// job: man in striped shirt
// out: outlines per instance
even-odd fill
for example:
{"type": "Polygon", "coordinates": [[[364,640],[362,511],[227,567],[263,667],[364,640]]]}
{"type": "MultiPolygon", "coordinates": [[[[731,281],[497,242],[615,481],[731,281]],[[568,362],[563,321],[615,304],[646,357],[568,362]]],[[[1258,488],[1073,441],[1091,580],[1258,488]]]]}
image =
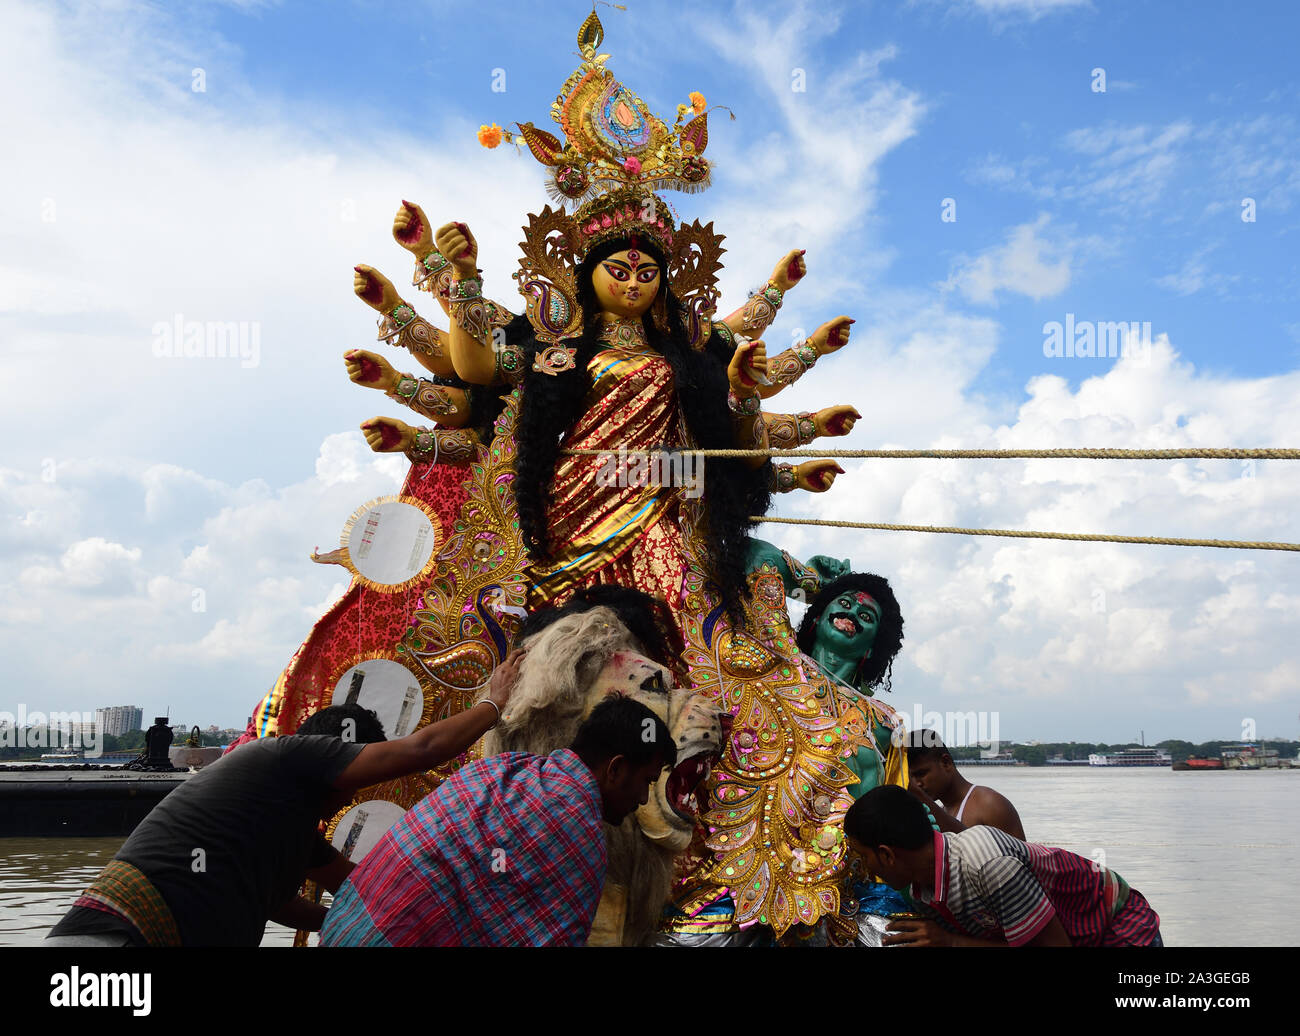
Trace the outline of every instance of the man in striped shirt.
{"type": "Polygon", "coordinates": [[[897,786],[881,786],[858,799],[845,816],[845,830],[850,846],[861,855],[871,872],[899,891],[908,891],[926,918],[893,921],[883,942],[888,945],[1161,946],[1158,917],[1141,894],[1116,873],[1066,850],[1022,842],[996,828],[978,826],[954,833],[934,832],[919,801],[897,786]]]}

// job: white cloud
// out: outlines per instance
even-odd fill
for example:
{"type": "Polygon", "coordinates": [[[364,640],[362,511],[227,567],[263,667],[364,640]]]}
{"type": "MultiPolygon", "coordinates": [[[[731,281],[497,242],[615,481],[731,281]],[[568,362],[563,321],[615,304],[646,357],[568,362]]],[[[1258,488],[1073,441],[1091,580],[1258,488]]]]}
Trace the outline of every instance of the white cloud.
{"type": "Polygon", "coordinates": [[[75,516],[74,527],[102,520],[94,501],[115,501],[111,516],[122,529],[137,528],[130,512],[143,514],[162,486],[201,487],[202,492],[176,495],[151,520],[148,534],[126,544],[103,536],[80,536],[61,551],[38,539],[16,555],[28,561],[12,580],[0,579],[0,647],[16,668],[56,693],[92,683],[105,698],[128,692],[147,701],[170,687],[206,687],[201,696],[219,722],[234,721],[260,697],[323,611],[347,589],[336,568],[311,564],[307,557],[315,547],[333,549],[348,514],[365,501],[397,490],[388,459],[370,454],[359,431],[327,437],[321,446],[317,475],[277,491],[252,483],[232,487],[171,466],[74,464],[60,471],[54,484],[8,472],[0,484],[0,514],[15,514],[14,501],[43,491],[51,512],[75,516]],[[347,482],[333,477],[342,465],[351,473],[347,482]]]}
{"type": "Polygon", "coordinates": [[[1061,239],[1051,240],[1043,233],[1051,220],[1047,214],[1040,214],[1036,221],[1013,227],[1003,245],[995,246],[972,258],[962,257],[955,262],[949,277],[942,287],[960,292],[969,301],[981,304],[996,304],[999,292],[1011,292],[1029,297],[1037,301],[1060,294],[1070,285],[1073,247],[1061,239]]]}
{"type": "Polygon", "coordinates": [[[120,589],[134,574],[136,564],[143,554],[139,548],[129,548],[101,537],[92,537],[70,545],[55,565],[35,565],[25,569],[19,575],[19,582],[30,591],[43,587],[62,587],[84,592],[96,588],[120,589]]]}
{"type": "Polygon", "coordinates": [[[945,4],[950,12],[961,14],[981,14],[989,17],[996,25],[1011,19],[1027,19],[1033,22],[1050,15],[1092,8],[1091,0],[909,0],[914,4],[945,4]]]}
{"type": "MultiPolygon", "coordinates": [[[[784,123],[780,135],[749,140],[734,130],[740,123],[721,122],[711,138],[709,156],[716,162],[715,187],[702,207],[727,237],[722,287],[729,311],[769,276],[773,266],[790,248],[807,248],[810,284],[791,297],[794,308],[821,305],[858,293],[888,259],[888,247],[862,248],[866,260],[849,269],[833,260],[846,235],[865,230],[866,217],[876,206],[880,160],[917,132],[927,109],[917,92],[883,75],[881,68],[896,55],[894,46],[886,44],[874,51],[861,51],[843,66],[821,60],[820,51],[839,31],[842,13],[801,0],[770,16],[739,4],[725,20],[701,13],[694,28],[706,45],[730,63],[736,77],[779,111],[784,123]]],[[[811,326],[834,315],[825,312],[811,326]]]]}
{"type": "MultiPolygon", "coordinates": [[[[895,668],[895,704],[953,710],[999,704],[1003,736],[1113,737],[1126,732],[1124,712],[1167,722],[1161,737],[1189,730],[1195,708],[1216,716],[1225,737],[1237,729],[1243,701],[1275,706],[1300,691],[1288,678],[1289,640],[1300,584],[1281,553],[1075,543],[884,532],[804,531],[768,524],[759,534],[799,551],[852,558],[859,567],[887,574],[899,594],[907,623],[907,640],[895,668]]],[[[843,461],[848,473],[824,497],[782,498],[782,512],[841,520],[991,528],[1296,541],[1295,514],[1300,497],[1287,463],[1177,462],[1026,461],[843,461]]],[[[874,431],[842,441],[844,446],[928,443],[953,447],[1176,446],[1274,444],[1300,440],[1300,418],[1288,402],[1300,388],[1300,373],[1262,379],[1222,377],[1199,373],[1160,338],[1145,365],[1134,358],[1106,364],[1072,390],[1063,376],[1036,377],[1012,420],[990,427],[960,379],[938,364],[904,391],[878,392],[871,414],[874,431]],[[895,439],[888,433],[905,424],[911,401],[943,392],[954,381],[960,406],[895,439]]],[[[1077,378],[1093,360],[1061,360],[1062,372],[1077,378]]],[[[840,385],[847,397],[861,399],[869,376],[840,385]]],[[[1290,732],[1273,726],[1260,736],[1290,732]]]]}
{"type": "Polygon", "coordinates": [[[985,13],[996,14],[1018,13],[1037,18],[1050,13],[1089,6],[1089,0],[965,0],[959,6],[970,5],[985,13]]]}
{"type": "MultiPolygon", "coordinates": [[[[344,133],[309,104],[250,104],[235,57],[217,35],[180,27],[150,5],[121,4],[108,11],[88,7],[64,17],[56,7],[7,5],[0,40],[0,88],[27,101],[6,111],[6,135],[23,144],[0,152],[0,213],[11,258],[0,271],[0,309],[5,315],[5,378],[0,380],[0,420],[12,446],[5,464],[34,470],[44,457],[85,458],[97,443],[113,442],[116,453],[195,471],[230,482],[251,454],[283,482],[324,436],[392,408],[382,395],[349,386],[341,357],[348,348],[374,346],[374,314],[351,294],[352,266],[365,260],[383,270],[425,310],[438,308],[409,287],[410,261],[387,234],[400,198],[425,201],[433,220],[473,216],[491,293],[507,299],[517,252],[520,197],[542,198],[535,162],[503,151],[488,157],[452,107],[437,106],[438,127],[422,119],[401,136],[353,119],[344,133]],[[156,357],[153,328],[176,320],[257,325],[260,344],[258,366],[245,368],[240,359],[156,357]],[[190,92],[191,53],[201,53],[208,72],[208,93],[190,92]],[[31,390],[51,378],[53,363],[63,381],[57,394],[31,390]],[[491,175],[461,176],[467,161],[482,171],[487,160],[491,175]],[[44,437],[16,433],[23,426],[49,429],[44,437]]],[[[203,491],[168,484],[163,493],[203,491]]]]}
{"type": "Polygon", "coordinates": [[[1215,245],[1208,245],[1199,249],[1186,260],[1178,271],[1156,278],[1156,283],[1182,296],[1188,296],[1198,292],[1205,288],[1210,288],[1220,295],[1224,294],[1229,286],[1240,279],[1240,275],[1230,275],[1211,272],[1206,257],[1215,249],[1215,245]]]}
{"type": "Polygon", "coordinates": [[[1087,157],[1089,167],[1076,183],[1062,188],[1062,197],[1073,200],[1094,201],[1105,209],[1144,208],[1150,212],[1169,200],[1165,192],[1177,173],[1186,171],[1187,160],[1194,143],[1194,127],[1188,120],[1179,120],[1161,128],[1140,125],[1124,127],[1112,123],[1074,130],[1064,136],[1066,148],[1087,157]]]}

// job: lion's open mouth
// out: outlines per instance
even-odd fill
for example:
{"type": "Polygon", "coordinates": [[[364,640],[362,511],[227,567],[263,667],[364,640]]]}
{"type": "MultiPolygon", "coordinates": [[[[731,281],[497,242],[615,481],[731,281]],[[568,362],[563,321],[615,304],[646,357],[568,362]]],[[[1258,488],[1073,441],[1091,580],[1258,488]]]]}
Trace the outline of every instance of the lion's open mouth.
{"type": "Polygon", "coordinates": [[[670,807],[683,819],[693,822],[699,811],[699,803],[695,792],[709,775],[712,763],[717,759],[716,753],[704,753],[695,755],[679,763],[667,780],[666,791],[670,807]]]}

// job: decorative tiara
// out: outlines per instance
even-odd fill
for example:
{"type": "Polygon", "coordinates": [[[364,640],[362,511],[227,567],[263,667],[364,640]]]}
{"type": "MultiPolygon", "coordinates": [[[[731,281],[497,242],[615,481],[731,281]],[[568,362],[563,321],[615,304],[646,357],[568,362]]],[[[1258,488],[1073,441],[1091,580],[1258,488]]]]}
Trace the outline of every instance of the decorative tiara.
{"type": "Polygon", "coordinates": [[[680,104],[671,128],[604,66],[610,55],[596,52],[604,38],[604,29],[594,10],[583,22],[576,37],[583,63],[568,77],[551,108],[551,118],[563,129],[564,141],[528,122],[517,123],[517,135],[496,125],[480,127],[477,138],[487,148],[522,141],[537,160],[552,171],[545,186],[560,210],[546,209],[530,217],[517,279],[531,321],[541,341],[554,341],[582,333],[574,282],[575,269],[595,245],[616,238],[640,238],[658,247],[667,258],[675,293],[683,305],[692,345],[708,338],[708,325],[717,297],[716,283],[722,236],[697,221],[675,228],[671,209],[655,191],[700,192],[710,186],[712,166],[702,155],[708,144],[706,100],[699,92],[691,92],[688,104],[680,104]]]}

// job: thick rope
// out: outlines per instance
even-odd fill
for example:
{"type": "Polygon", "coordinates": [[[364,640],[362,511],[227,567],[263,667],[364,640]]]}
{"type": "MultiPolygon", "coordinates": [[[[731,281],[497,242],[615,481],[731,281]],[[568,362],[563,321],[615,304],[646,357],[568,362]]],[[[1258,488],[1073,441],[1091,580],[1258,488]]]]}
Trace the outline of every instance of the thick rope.
{"type": "Polygon", "coordinates": [[[1073,533],[946,527],[789,518],[751,516],[750,521],[785,524],[873,530],[956,534],[1098,542],[1107,542],[1265,550],[1300,551],[1300,544],[1262,541],[1243,541],[1073,533]]]}
{"type": "MultiPolygon", "coordinates": [[[[1059,449],[981,450],[866,450],[684,449],[665,452],[706,457],[771,457],[909,459],[1032,459],[1049,458],[1151,460],[1191,459],[1246,459],[1291,460],[1300,459],[1300,449],[1278,448],[1202,448],[1144,450],[1100,448],[1063,448],[1059,449]]],[[[600,456],[616,451],[606,450],[564,450],[565,454],[577,456],[600,456]]],[[[647,454],[654,451],[628,450],[628,455],[647,454]]]]}

